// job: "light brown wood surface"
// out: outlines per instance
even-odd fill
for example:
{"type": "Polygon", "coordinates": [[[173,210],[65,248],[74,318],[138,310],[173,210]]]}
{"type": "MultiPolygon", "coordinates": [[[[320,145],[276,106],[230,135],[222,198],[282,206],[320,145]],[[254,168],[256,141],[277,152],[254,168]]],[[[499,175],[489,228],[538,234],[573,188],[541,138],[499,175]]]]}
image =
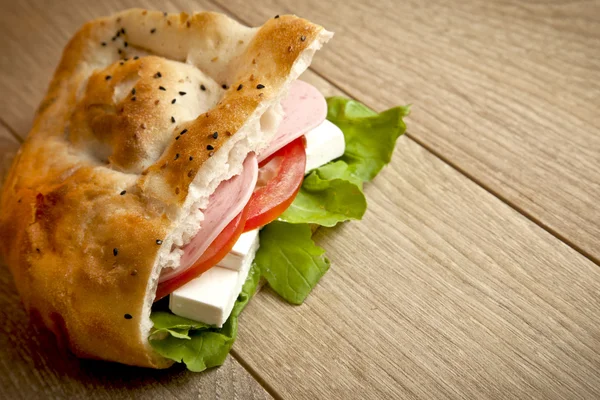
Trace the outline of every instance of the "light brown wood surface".
{"type": "Polygon", "coordinates": [[[312,63],[314,69],[350,94],[378,109],[409,103],[413,104],[409,135],[533,219],[598,262],[600,258],[600,93],[600,1],[498,1],[480,0],[454,1],[435,0],[319,1],[275,0],[262,1],[260,7],[246,0],[222,0],[221,4],[250,24],[257,24],[274,15],[293,12],[322,24],[337,33],[327,50],[312,63]]]}
{"type": "MultiPolygon", "coordinates": [[[[579,224],[566,213],[562,201],[583,192],[598,202],[597,187],[585,187],[572,165],[550,151],[545,159],[536,148],[520,147],[511,138],[522,132],[523,115],[537,113],[548,98],[533,90],[530,104],[518,102],[500,112],[473,100],[485,98],[492,77],[512,99],[521,93],[520,80],[505,79],[503,70],[480,72],[487,61],[476,63],[479,47],[471,48],[472,41],[486,43],[484,36],[462,42],[445,39],[459,51],[473,52],[461,71],[471,71],[468,82],[451,80],[455,58],[435,65],[425,50],[440,51],[433,34],[444,38],[444,23],[459,17],[439,6],[404,2],[406,22],[392,25],[393,14],[381,1],[353,7],[333,6],[336,11],[326,14],[318,1],[282,3],[267,2],[226,5],[241,21],[258,23],[258,18],[293,11],[337,30],[337,36],[316,58],[316,70],[354,96],[378,109],[397,103],[414,102],[414,112],[407,122],[412,136],[440,155],[440,159],[409,137],[401,138],[392,163],[366,190],[370,207],[363,221],[318,231],[317,238],[332,260],[333,267],[302,307],[288,306],[267,289],[255,297],[241,318],[239,339],[226,366],[201,375],[178,369],[157,372],[61,357],[50,342],[30,330],[5,267],[0,272],[0,313],[4,325],[0,334],[0,398],[199,398],[264,398],[268,396],[248,371],[277,398],[417,398],[428,399],[565,398],[600,398],[600,268],[569,245],[591,240],[595,211],[576,204],[576,215],[593,222],[579,224]],[[448,160],[464,171],[471,162],[490,183],[501,176],[509,190],[536,190],[529,200],[565,222],[565,244],[542,228],[522,214],[526,201],[505,203],[442,160],[448,160]],[[561,168],[574,179],[561,182],[564,196],[548,204],[548,181],[529,186],[528,170],[508,173],[493,163],[511,151],[516,158],[530,151],[534,170],[541,160],[552,170],[561,168]],[[422,50],[418,57],[398,51],[391,56],[385,45],[394,32],[411,33],[398,41],[422,50]],[[377,46],[368,46],[372,14],[379,13],[381,31],[377,46]],[[488,135],[507,117],[511,130],[505,137],[488,135]],[[414,45],[418,32],[420,21],[426,41],[414,45]],[[467,114],[464,103],[454,101],[462,96],[472,100],[467,114]],[[460,137],[449,145],[451,132],[460,137]],[[399,67],[389,72],[390,59],[399,67]],[[449,113],[452,103],[461,111],[449,113]]],[[[42,9],[42,1],[4,2],[0,15],[1,77],[0,119],[23,138],[66,41],[85,20],[131,6],[154,7],[169,11],[222,8],[213,3],[188,1],[63,1],[42,9]]],[[[592,178],[595,139],[579,135],[563,143],[561,155],[587,144],[582,160],[592,178]]],[[[556,27],[573,36],[595,25],[591,14],[585,20],[560,22],[556,27]]],[[[542,151],[556,132],[539,130],[550,122],[537,119],[526,123],[540,136],[542,151]]],[[[340,91],[310,71],[303,77],[329,95],[340,91]]],[[[594,116],[586,107],[568,116],[563,106],[556,116],[593,120],[594,116]]],[[[501,9],[520,16],[528,7],[479,6],[480,13],[501,9]]],[[[596,87],[591,83],[588,91],[577,89],[593,104],[596,87]]],[[[488,41],[505,32],[491,22],[488,41]]],[[[518,32],[525,32],[527,25],[515,19],[518,32]]],[[[458,26],[466,36],[475,27],[458,26]]],[[[461,5],[455,14],[468,19],[461,5]]],[[[575,3],[563,7],[570,12],[577,8],[575,3]]],[[[488,187],[486,179],[475,179],[488,187]]],[[[1,137],[10,137],[0,128],[1,137]]]]}

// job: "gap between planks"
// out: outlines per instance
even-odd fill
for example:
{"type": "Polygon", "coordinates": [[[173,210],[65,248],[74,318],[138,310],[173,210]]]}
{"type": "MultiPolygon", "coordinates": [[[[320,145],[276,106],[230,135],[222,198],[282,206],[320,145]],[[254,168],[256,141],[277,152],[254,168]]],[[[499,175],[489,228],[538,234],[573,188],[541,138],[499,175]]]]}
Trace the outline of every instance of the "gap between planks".
{"type": "MultiPolygon", "coordinates": [[[[498,199],[553,236],[570,247],[583,256],[600,267],[600,259],[576,244],[560,233],[543,222],[525,209],[512,202],[505,196],[504,196],[462,168],[445,156],[428,145],[422,140],[411,134],[407,129],[405,135],[418,145],[465,177],[484,189],[487,192],[498,199]]],[[[349,98],[361,101],[357,98],[349,94],[334,82],[320,72],[309,66],[310,71],[318,76],[349,98]]],[[[243,19],[226,6],[216,2],[216,0],[208,0],[215,6],[225,11],[229,15],[246,25],[251,26],[248,20],[243,19]]],[[[364,102],[367,106],[371,107],[370,103],[364,102]]]]}
{"type": "MultiPolygon", "coordinates": [[[[264,390],[276,400],[282,400],[284,399],[271,384],[267,382],[259,372],[249,365],[243,357],[239,354],[235,348],[232,348],[230,352],[230,356],[234,358],[250,375],[264,390]]],[[[257,295],[261,288],[259,287],[257,291],[253,297],[257,295]]]]}
{"type": "Polygon", "coordinates": [[[0,126],[4,127],[15,140],[21,145],[24,141],[12,128],[4,119],[5,118],[0,117],[0,126]]]}

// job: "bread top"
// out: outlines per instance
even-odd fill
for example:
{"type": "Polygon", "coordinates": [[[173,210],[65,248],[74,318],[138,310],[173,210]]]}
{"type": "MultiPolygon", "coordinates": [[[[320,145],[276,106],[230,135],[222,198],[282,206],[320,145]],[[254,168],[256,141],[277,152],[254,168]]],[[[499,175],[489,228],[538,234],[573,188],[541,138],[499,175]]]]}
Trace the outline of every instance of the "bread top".
{"type": "MultiPolygon", "coordinates": [[[[155,290],[157,255],[174,228],[184,204],[190,205],[190,188],[203,183],[210,163],[226,161],[238,134],[250,124],[260,130],[258,117],[279,101],[289,81],[307,67],[313,52],[330,36],[323,28],[291,15],[272,18],[259,28],[248,28],[218,13],[176,14],[134,9],[86,23],[67,45],[29,135],[15,159],[2,192],[0,215],[0,249],[12,272],[24,304],[78,356],[110,360],[128,364],[159,368],[171,363],[154,352],[147,342],[149,304],[155,290]]],[[[265,144],[245,138],[251,152],[265,144]]]]}

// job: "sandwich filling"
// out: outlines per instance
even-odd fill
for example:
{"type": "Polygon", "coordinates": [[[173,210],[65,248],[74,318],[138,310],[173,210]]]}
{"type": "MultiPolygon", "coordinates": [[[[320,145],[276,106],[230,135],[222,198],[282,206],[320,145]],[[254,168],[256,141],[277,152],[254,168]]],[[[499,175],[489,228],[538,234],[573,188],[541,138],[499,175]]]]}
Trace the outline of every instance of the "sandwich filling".
{"type": "Polygon", "coordinates": [[[341,222],[361,219],[367,207],[362,184],[373,179],[390,160],[397,139],[406,130],[402,118],[408,114],[408,107],[396,107],[379,114],[356,101],[335,97],[326,99],[326,119],[322,121],[319,106],[322,96],[308,84],[297,82],[281,105],[285,112],[282,123],[265,150],[257,152],[258,178],[246,205],[188,270],[160,284],[157,298],[170,293],[167,311],[162,303],[156,303],[151,315],[153,326],[149,341],[154,350],[166,358],[185,363],[189,370],[200,371],[223,363],[236,338],[239,315],[257,290],[260,279],[264,279],[272,290],[289,303],[301,305],[330,267],[325,251],[311,239],[316,226],[332,227],[341,222]]]}
{"type": "MultiPolygon", "coordinates": [[[[177,278],[194,266],[220,234],[235,218],[241,216],[243,210],[252,200],[253,193],[257,194],[254,200],[258,199],[257,179],[261,177],[260,187],[264,187],[279,174],[287,174],[289,171],[282,171],[282,159],[275,157],[269,158],[324,122],[327,114],[327,104],[323,95],[311,85],[302,81],[296,81],[292,83],[288,96],[281,103],[284,113],[283,119],[271,143],[257,155],[250,153],[244,162],[241,173],[220,184],[211,196],[207,208],[202,210],[204,217],[199,232],[184,246],[179,266],[175,268],[163,268],[159,280],[159,298],[165,295],[164,290],[160,290],[161,284],[177,278]]],[[[289,195],[293,198],[302,181],[305,168],[303,164],[301,176],[296,176],[295,188],[283,187],[284,190],[292,191],[289,195]]],[[[207,269],[202,269],[196,274],[189,274],[186,279],[171,287],[175,288],[181,286],[207,269]]],[[[263,221],[263,225],[280,216],[271,214],[269,220],[263,221]]],[[[239,235],[231,239],[228,244],[232,247],[239,235]]],[[[269,210],[269,204],[261,204],[265,207],[269,210]]],[[[248,227],[247,231],[256,227],[248,227]]],[[[215,265],[221,260],[215,260],[215,265]]]]}

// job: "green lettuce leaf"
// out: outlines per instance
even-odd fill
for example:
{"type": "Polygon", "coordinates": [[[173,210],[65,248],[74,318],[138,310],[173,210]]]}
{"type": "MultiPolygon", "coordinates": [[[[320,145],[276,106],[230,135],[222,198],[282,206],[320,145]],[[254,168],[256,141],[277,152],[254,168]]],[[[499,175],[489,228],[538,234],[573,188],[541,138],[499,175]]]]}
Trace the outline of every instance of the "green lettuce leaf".
{"type": "Polygon", "coordinates": [[[344,133],[346,144],[345,154],[341,158],[348,166],[351,174],[364,181],[369,181],[375,177],[385,165],[389,163],[398,137],[407,130],[402,118],[409,114],[409,107],[395,107],[378,114],[364,105],[356,101],[340,97],[331,97],[327,99],[328,109],[327,119],[339,127],[344,133]]]}
{"type": "Polygon", "coordinates": [[[362,182],[371,180],[390,160],[398,137],[406,131],[402,118],[409,113],[409,107],[396,107],[379,114],[358,102],[340,97],[327,98],[328,106],[328,119],[339,127],[345,135],[346,151],[341,158],[314,170],[305,178],[300,190],[290,206],[278,219],[293,224],[306,223],[331,227],[340,222],[361,219],[367,207],[366,199],[362,191],[362,182]]]}
{"type": "Polygon", "coordinates": [[[367,207],[366,199],[362,191],[362,183],[349,174],[347,165],[342,160],[315,170],[306,177],[301,188],[293,202],[279,218],[280,220],[295,224],[302,223],[311,223],[331,227],[342,221],[361,219],[367,207]]]}
{"type": "Polygon", "coordinates": [[[314,244],[311,238],[312,233],[309,224],[292,224],[276,221],[265,226],[260,233],[260,246],[255,257],[255,262],[273,290],[287,301],[293,304],[302,304],[310,292],[329,268],[330,262],[324,255],[324,250],[314,244]]]}
{"type": "Polygon", "coordinates": [[[237,334],[238,317],[256,291],[260,277],[259,267],[253,264],[230,316],[221,329],[163,312],[152,312],[151,319],[156,323],[150,337],[150,342],[155,351],[165,357],[178,362],[184,362],[189,370],[199,372],[212,367],[222,365],[234,342],[237,334]],[[157,338],[162,333],[165,338],[157,338]]]}
{"type": "Polygon", "coordinates": [[[362,192],[363,181],[357,176],[353,174],[349,167],[347,163],[341,160],[339,160],[330,162],[319,168],[314,171],[323,179],[341,179],[349,182],[355,184],[362,192]]]}
{"type": "Polygon", "coordinates": [[[153,327],[151,331],[151,338],[158,338],[163,337],[168,334],[181,339],[190,339],[188,334],[190,329],[197,330],[204,330],[212,327],[206,324],[172,314],[173,313],[162,311],[153,311],[150,317],[153,323],[153,327]]]}

